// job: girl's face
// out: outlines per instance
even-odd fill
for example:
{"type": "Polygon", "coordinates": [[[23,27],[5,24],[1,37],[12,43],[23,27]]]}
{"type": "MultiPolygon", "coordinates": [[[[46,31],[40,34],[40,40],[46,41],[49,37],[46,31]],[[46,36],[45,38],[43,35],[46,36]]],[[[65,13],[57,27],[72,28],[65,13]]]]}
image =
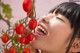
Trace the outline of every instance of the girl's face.
{"type": "Polygon", "coordinates": [[[73,30],[71,28],[70,23],[68,19],[62,15],[61,14],[49,13],[48,15],[41,18],[39,20],[38,27],[37,25],[36,30],[34,34],[35,34],[35,40],[32,41],[31,46],[37,49],[39,49],[43,51],[46,51],[46,53],[49,52],[49,53],[53,52],[51,53],[56,52],[56,53],[65,52],[71,37],[72,32],[73,30]]]}

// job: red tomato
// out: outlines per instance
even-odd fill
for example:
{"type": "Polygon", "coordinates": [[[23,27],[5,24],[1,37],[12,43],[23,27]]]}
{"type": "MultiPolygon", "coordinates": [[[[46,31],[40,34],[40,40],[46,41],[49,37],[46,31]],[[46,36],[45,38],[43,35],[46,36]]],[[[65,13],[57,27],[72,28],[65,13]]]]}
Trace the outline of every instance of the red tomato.
{"type": "Polygon", "coordinates": [[[29,44],[30,42],[26,36],[26,39],[25,44],[29,44]]]}
{"type": "Polygon", "coordinates": [[[19,40],[21,44],[24,44],[26,40],[26,38],[27,37],[23,36],[19,38],[21,39],[19,40]]]}
{"type": "Polygon", "coordinates": [[[24,31],[24,25],[22,24],[17,24],[15,29],[17,34],[22,34],[24,31]]]}
{"type": "Polygon", "coordinates": [[[1,38],[4,43],[7,43],[9,40],[9,36],[7,34],[3,34],[3,36],[1,38]]]}
{"type": "Polygon", "coordinates": [[[30,49],[28,48],[24,48],[23,53],[30,53],[30,49]]]}
{"type": "Polygon", "coordinates": [[[35,19],[31,19],[29,22],[29,28],[32,30],[36,28],[37,24],[37,20],[35,19]]]}
{"type": "Polygon", "coordinates": [[[24,31],[25,36],[26,35],[28,34],[28,30],[26,28],[24,31]]]}
{"type": "Polygon", "coordinates": [[[34,12],[30,11],[28,12],[27,13],[28,17],[32,18],[33,17],[33,13],[34,12]]]}
{"type": "Polygon", "coordinates": [[[34,39],[34,34],[30,33],[27,37],[28,40],[31,41],[34,39]]]}
{"type": "Polygon", "coordinates": [[[9,53],[8,49],[6,49],[5,48],[4,53],[9,53]]]}
{"type": "Polygon", "coordinates": [[[24,0],[23,3],[23,10],[26,12],[31,11],[32,7],[32,0],[24,0]]]}
{"type": "Polygon", "coordinates": [[[17,53],[17,49],[14,47],[10,47],[9,49],[9,53],[17,53]]]}

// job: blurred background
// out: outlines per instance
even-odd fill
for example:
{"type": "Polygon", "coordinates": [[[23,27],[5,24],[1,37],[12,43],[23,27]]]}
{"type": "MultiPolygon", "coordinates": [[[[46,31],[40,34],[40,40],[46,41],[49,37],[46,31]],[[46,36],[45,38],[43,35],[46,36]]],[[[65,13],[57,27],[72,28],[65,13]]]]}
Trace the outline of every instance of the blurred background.
{"type": "MultiPolygon", "coordinates": [[[[36,0],[36,1],[35,5],[36,9],[37,18],[39,18],[44,15],[48,14],[49,10],[56,6],[57,5],[63,2],[70,2],[68,1],[73,2],[71,1],[75,2],[80,3],[80,0],[36,0]]],[[[17,21],[21,19],[26,17],[26,13],[24,11],[22,7],[23,0],[1,0],[0,2],[2,2],[6,4],[9,4],[12,9],[12,12],[13,18],[10,19],[10,21],[12,25],[17,21]]],[[[8,27],[6,23],[4,21],[0,20],[0,33],[2,29],[3,30],[6,30],[8,27]]],[[[2,41],[0,39],[0,50],[2,47],[2,41]]],[[[1,13],[1,9],[0,7],[0,11],[1,13]]],[[[1,37],[1,33],[0,35],[1,37]]]]}

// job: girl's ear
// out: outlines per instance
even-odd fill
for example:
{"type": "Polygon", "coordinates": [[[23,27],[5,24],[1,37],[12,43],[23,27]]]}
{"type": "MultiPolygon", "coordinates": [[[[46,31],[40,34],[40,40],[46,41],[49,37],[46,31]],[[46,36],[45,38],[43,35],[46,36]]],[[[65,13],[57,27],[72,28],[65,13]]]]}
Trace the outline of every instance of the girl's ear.
{"type": "Polygon", "coordinates": [[[73,53],[77,52],[80,52],[80,39],[76,38],[73,43],[71,49],[70,47],[70,52],[75,52],[73,53]]]}

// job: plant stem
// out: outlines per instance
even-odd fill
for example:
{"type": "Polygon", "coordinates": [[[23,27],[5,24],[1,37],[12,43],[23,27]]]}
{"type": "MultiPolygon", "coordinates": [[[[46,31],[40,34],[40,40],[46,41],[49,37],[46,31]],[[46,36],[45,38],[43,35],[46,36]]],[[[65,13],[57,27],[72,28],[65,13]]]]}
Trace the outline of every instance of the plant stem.
{"type": "Polygon", "coordinates": [[[3,20],[5,22],[7,22],[5,23],[9,26],[7,27],[10,28],[10,21],[3,18],[3,16],[1,14],[1,0],[0,1],[0,20],[3,20]]]}
{"type": "Polygon", "coordinates": [[[7,20],[3,18],[1,18],[2,21],[3,19],[4,23],[5,21],[8,26],[9,29],[10,27],[10,21],[7,20]]]}

